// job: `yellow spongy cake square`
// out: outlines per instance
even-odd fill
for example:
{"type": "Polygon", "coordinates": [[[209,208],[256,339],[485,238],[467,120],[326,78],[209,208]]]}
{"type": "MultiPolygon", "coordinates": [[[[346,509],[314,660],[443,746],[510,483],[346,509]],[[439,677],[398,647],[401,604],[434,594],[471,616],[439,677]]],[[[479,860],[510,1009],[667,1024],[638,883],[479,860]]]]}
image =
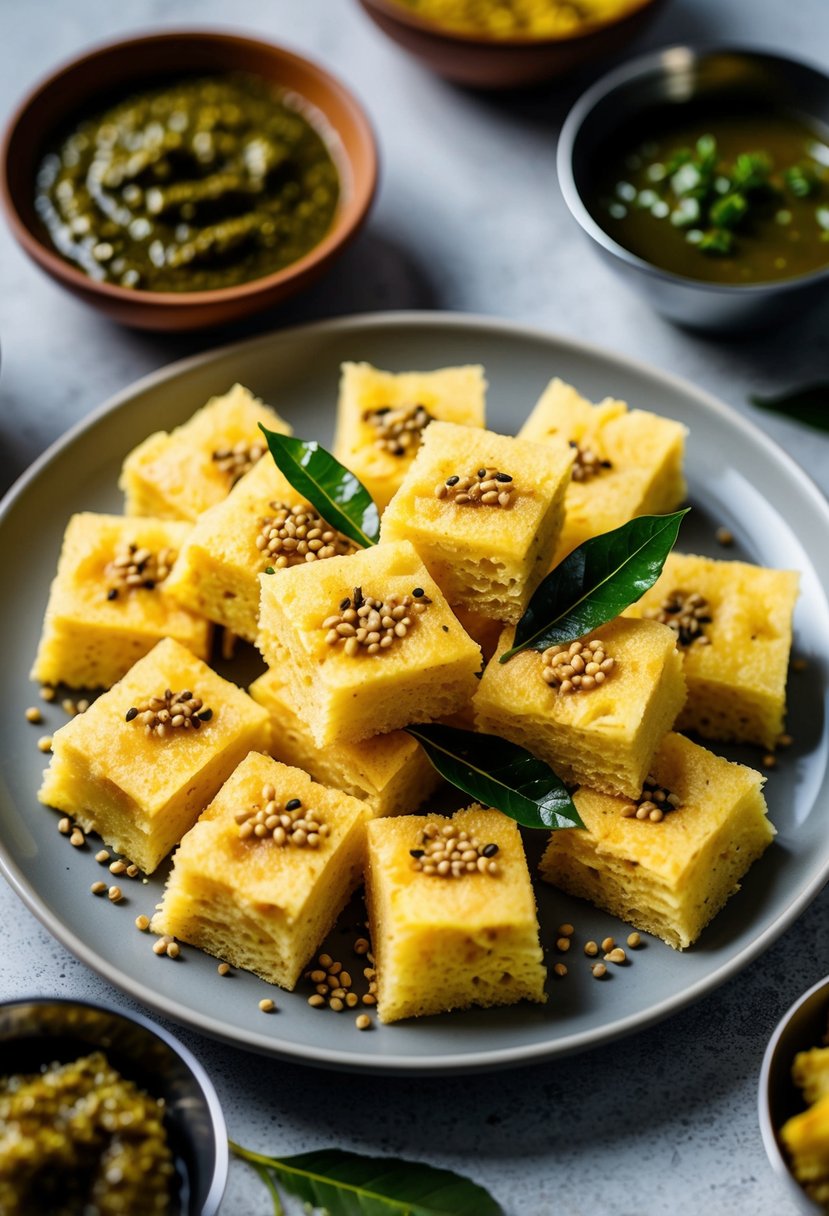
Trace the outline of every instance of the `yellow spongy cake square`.
{"type": "Polygon", "coordinates": [[[480,650],[463,630],[410,542],[378,545],[349,556],[260,576],[261,588],[259,648],[267,664],[290,685],[295,712],[307,725],[318,748],[337,742],[356,742],[415,723],[430,721],[461,709],[472,697],[481,660],[480,650]]]}
{"type": "Polygon", "coordinates": [[[829,1204],[829,1096],[825,1096],[801,1113],[790,1118],[780,1130],[780,1139],[790,1160],[793,1174],[816,1204],[826,1209],[829,1204]]]}
{"type": "Polygon", "coordinates": [[[191,529],[189,524],[162,520],[82,513],[72,517],[67,527],[45,615],[43,630],[31,676],[44,684],[64,683],[75,688],[110,687],[161,639],[170,636],[204,659],[209,654],[211,627],[207,621],[168,595],[168,575],[191,529]]]}
{"type": "Polygon", "coordinates": [[[486,383],[482,367],[476,365],[445,368],[433,371],[393,373],[377,369],[366,363],[346,363],[342,364],[334,452],[335,456],[361,479],[382,511],[398,488],[418,448],[426,428],[435,419],[479,427],[484,426],[486,383]]]}
{"type": "Polygon", "coordinates": [[[214,397],[185,423],[171,432],[155,432],[125,458],[119,484],[125,495],[125,514],[195,521],[204,510],[225,498],[234,484],[268,450],[259,423],[276,432],[291,434],[291,428],[277,413],[253,396],[248,389],[236,383],[224,396],[214,397]]]}
{"type": "Polygon", "coordinates": [[[764,776],[742,765],[733,764],[673,732],[663,740],[650,766],[651,787],[643,792],[643,800],[665,809],[662,820],[638,819],[630,812],[643,804],[581,787],[572,797],[586,828],[554,832],[540,864],[541,877],[568,893],[583,898],[641,930],[656,935],[678,950],[690,946],[739,886],[741,879],[774,838],[762,790],[764,776]],[[676,809],[670,809],[670,802],[654,801],[654,792],[676,800],[676,809]]]}
{"type": "Polygon", "coordinates": [[[150,925],[154,932],[175,937],[286,989],[294,988],[304,968],[333,925],[361,877],[365,851],[365,823],[370,813],[364,804],[346,794],[313,782],[306,773],[255,753],[247,756],[230,776],[178,848],[162,902],[150,925]],[[273,815],[281,822],[259,835],[251,827],[259,819],[269,823],[273,815]]]}
{"type": "Polygon", "coordinates": [[[686,695],[681,663],[672,631],[656,622],[618,618],[583,641],[600,643],[606,661],[614,661],[603,682],[585,691],[564,692],[556,685],[545,682],[546,667],[541,653],[526,649],[502,665],[499,658],[511,645],[515,630],[505,628],[496,653],[485,669],[473,702],[476,730],[507,738],[547,762],[564,781],[633,797],[639,793],[656,748],[672,726],[686,695]]]}
{"type": "Polygon", "coordinates": [[[335,743],[323,748],[317,747],[309,728],[294,711],[292,689],[280,677],[279,672],[268,670],[249,687],[250,696],[269,711],[271,727],[269,752],[279,761],[304,770],[315,780],[360,799],[370,808],[374,817],[412,812],[436,789],[440,779],[419,744],[407,733],[400,731],[375,736],[358,743],[335,743]]]}
{"type": "Polygon", "coordinates": [[[319,559],[351,553],[356,547],[338,532],[330,528],[292,488],[268,454],[237,482],[226,498],[204,512],[193,527],[166,586],[171,596],[250,642],[256,641],[259,609],[259,575],[269,567],[278,572],[283,568],[308,565],[319,559]]]}
{"type": "Polygon", "coordinates": [[[626,614],[666,621],[676,632],[684,662],[689,697],[676,725],[710,739],[756,743],[772,749],[784,728],[787,671],[792,641],[792,620],[800,579],[796,572],[763,568],[746,563],[671,553],[657,582],[626,614]]]}
{"type": "Polygon", "coordinates": [[[667,513],[681,504],[687,492],[683,472],[684,441],[688,430],[681,424],[646,411],[629,409],[623,401],[607,399],[594,406],[571,386],[556,378],[551,381],[520,431],[519,438],[569,447],[575,455],[573,474],[565,499],[566,513],[556,562],[588,538],[614,529],[637,515],[667,513]]]}
{"type": "Polygon", "coordinates": [[[72,816],[87,830],[99,832],[105,843],[125,855],[149,874],[188,830],[235,766],[250,750],[267,749],[269,715],[236,686],[218,675],[177,641],[162,640],[113,687],[96,700],[87,711],[66,723],[53,736],[51,761],[38,796],[40,801],[72,816]],[[184,719],[200,718],[200,726],[185,727],[184,719]]]}
{"type": "Polygon", "coordinates": [[[435,422],[427,428],[419,451],[382,518],[381,537],[383,541],[410,539],[451,605],[507,622],[517,623],[531,595],[550,567],[564,518],[564,500],[573,457],[565,447],[555,448],[451,423],[435,422]]]}
{"type": "Polygon", "coordinates": [[[545,975],[534,896],[520,834],[514,821],[496,811],[473,806],[449,819],[436,815],[375,819],[368,826],[367,901],[378,988],[378,1016],[383,1023],[467,1007],[512,1004],[522,999],[545,1002],[545,975]],[[474,851],[481,861],[461,873],[445,875],[429,871],[436,844],[448,854],[474,851]]]}

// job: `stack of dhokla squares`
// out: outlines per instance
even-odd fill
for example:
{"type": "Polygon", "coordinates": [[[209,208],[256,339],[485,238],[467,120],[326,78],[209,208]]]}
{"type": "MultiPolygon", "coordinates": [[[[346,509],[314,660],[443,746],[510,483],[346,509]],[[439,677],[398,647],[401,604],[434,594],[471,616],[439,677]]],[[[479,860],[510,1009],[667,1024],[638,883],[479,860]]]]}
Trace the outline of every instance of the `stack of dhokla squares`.
{"type": "Polygon", "coordinates": [[[758,772],[722,759],[674,730],[773,747],[784,729],[785,686],[797,576],[738,563],[672,554],[657,585],[625,614],[569,645],[502,658],[534,591],[556,561],[583,541],[642,514],[668,512],[683,502],[683,426],[610,399],[594,406],[558,379],[550,383],[517,438],[485,430],[485,378],[477,366],[398,374],[346,363],[341,379],[335,452],[368,486],[382,512],[379,544],[363,549],[330,525],[275,467],[260,427],[289,434],[281,417],[238,385],[172,432],[151,435],[124,460],[124,516],[77,515],[69,522],[32,676],[44,683],[105,690],[88,710],[57,731],[40,796],[150,873],[175,849],[167,886],[151,926],[287,988],[294,988],[354,889],[365,879],[380,1019],[385,1022],[462,1007],[547,999],[534,894],[520,832],[497,808],[470,807],[450,817],[416,811],[437,789],[438,777],[406,726],[449,719],[517,743],[548,763],[570,787],[585,828],[554,832],[540,866],[541,877],[681,949],[692,944],[772,838],[758,772]],[[209,667],[215,625],[256,645],[268,668],[245,692],[209,667]]]}

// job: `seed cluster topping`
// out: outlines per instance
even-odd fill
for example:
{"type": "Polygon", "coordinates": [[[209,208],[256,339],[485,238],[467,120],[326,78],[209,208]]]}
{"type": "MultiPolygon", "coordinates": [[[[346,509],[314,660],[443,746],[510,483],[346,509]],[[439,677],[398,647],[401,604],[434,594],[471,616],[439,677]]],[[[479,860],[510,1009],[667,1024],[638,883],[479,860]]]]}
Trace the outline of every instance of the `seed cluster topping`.
{"type": "Polygon", "coordinates": [[[362,588],[356,587],[351,596],[341,600],[338,612],[327,617],[321,624],[326,632],[326,643],[331,646],[342,644],[346,655],[355,656],[362,651],[371,656],[386,650],[405,637],[421,615],[432,602],[420,587],[415,587],[410,595],[392,595],[382,599],[363,595],[362,588]]]}
{"type": "Polygon", "coordinates": [[[146,734],[163,738],[175,730],[197,730],[212,718],[214,712],[209,708],[203,708],[203,701],[189,690],[175,693],[168,688],[162,696],[154,696],[138,705],[128,709],[125,716],[126,722],[136,722],[144,726],[146,734]]]}
{"type": "Polygon", "coordinates": [[[362,419],[376,431],[375,447],[397,457],[413,455],[421,443],[423,431],[434,418],[420,402],[399,407],[383,406],[365,411],[362,419]]]}
{"type": "Polygon", "coordinates": [[[505,508],[510,506],[515,487],[512,476],[493,467],[480,467],[472,474],[462,476],[454,474],[436,486],[434,492],[437,498],[452,501],[457,505],[488,506],[505,508]]]}
{"type": "Polygon", "coordinates": [[[582,447],[576,440],[571,440],[568,445],[575,450],[575,458],[571,470],[571,477],[573,482],[587,482],[605,470],[612,468],[612,462],[601,457],[589,447],[582,447]]]}
{"type": "Polygon", "coordinates": [[[262,441],[254,441],[250,444],[243,440],[230,447],[216,449],[212,453],[212,460],[216,465],[219,471],[228,475],[232,487],[260,460],[267,450],[267,445],[262,441]]]}
{"type": "Polygon", "coordinates": [[[662,600],[660,607],[646,610],[644,614],[648,619],[654,619],[669,626],[677,635],[678,643],[683,646],[689,646],[694,643],[701,645],[710,644],[710,640],[704,632],[703,626],[712,620],[709,602],[698,592],[690,592],[682,590],[674,590],[662,600]]]}
{"type": "MultiPolygon", "coordinates": [[[[327,1008],[336,1013],[355,1008],[361,1003],[365,1006],[371,1007],[377,1004],[377,991],[376,972],[373,966],[363,967],[363,976],[368,982],[368,991],[361,995],[353,989],[353,978],[340,961],[334,959],[326,952],[318,956],[317,965],[305,973],[304,978],[310,981],[316,991],[308,998],[308,1005],[316,1009],[327,1008]]],[[[361,1030],[370,1029],[371,1019],[363,1013],[356,1018],[357,1028],[361,1030]]],[[[355,942],[355,952],[365,954],[372,965],[375,957],[367,950],[357,952],[355,942]]]]}
{"type": "Polygon", "coordinates": [[[681,800],[667,788],[660,785],[652,776],[648,776],[645,782],[641,793],[635,804],[626,805],[622,811],[623,817],[630,818],[634,817],[641,821],[659,822],[663,820],[666,813],[678,809],[681,804],[681,800]]]}
{"type": "Polygon", "coordinates": [[[554,687],[562,694],[588,691],[604,683],[616,666],[615,659],[607,654],[602,641],[595,639],[587,641],[575,641],[567,645],[556,645],[548,648],[542,652],[542,677],[547,684],[554,687]]]}
{"type": "Polygon", "coordinates": [[[140,588],[151,590],[167,578],[178,555],[172,548],[164,547],[156,553],[145,547],[131,543],[119,547],[114,558],[106,567],[106,574],[109,585],[107,593],[107,600],[116,600],[122,592],[127,593],[140,588]]]}
{"type": "Polygon", "coordinates": [[[291,846],[303,848],[317,849],[325,838],[330,835],[330,829],[319,814],[304,810],[300,798],[290,798],[283,804],[276,799],[276,792],[273,784],[265,784],[261,791],[262,805],[256,804],[251,808],[235,815],[235,820],[239,827],[239,839],[244,840],[261,840],[269,838],[278,846],[291,846]]]}
{"type": "Polygon", "coordinates": [[[458,878],[468,873],[479,873],[497,876],[501,869],[495,859],[500,847],[494,843],[481,843],[465,831],[450,824],[440,827],[435,824],[427,824],[422,833],[420,846],[410,850],[413,869],[431,875],[449,878],[458,878]]]}
{"type": "Polygon", "coordinates": [[[254,543],[265,559],[276,568],[283,568],[336,556],[352,554],[356,549],[350,540],[329,526],[312,508],[301,505],[290,505],[274,501],[268,504],[274,514],[258,519],[259,532],[254,543]]]}

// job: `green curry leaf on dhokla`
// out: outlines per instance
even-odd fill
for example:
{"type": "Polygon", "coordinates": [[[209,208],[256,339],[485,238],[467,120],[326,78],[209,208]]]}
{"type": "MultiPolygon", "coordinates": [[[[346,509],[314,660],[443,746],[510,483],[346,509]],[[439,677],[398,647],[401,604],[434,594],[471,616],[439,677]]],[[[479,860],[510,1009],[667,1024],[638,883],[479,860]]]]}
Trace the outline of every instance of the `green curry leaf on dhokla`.
{"type": "Polygon", "coordinates": [[[260,424],[274,462],[293,488],[305,498],[328,524],[362,548],[367,548],[377,543],[379,538],[379,512],[369,492],[357,477],[316,441],[300,439],[272,432],[260,424]]]}
{"type": "Polygon", "coordinates": [[[516,628],[513,644],[499,659],[502,664],[524,649],[542,650],[575,641],[614,619],[639,598],[655,583],[676,540],[686,509],[667,515],[638,517],[611,531],[589,539],[568,555],[538,586],[516,628]]]}
{"type": "Polygon", "coordinates": [[[548,765],[520,746],[495,736],[432,723],[407,727],[407,732],[420,743],[431,763],[446,780],[485,806],[497,809],[523,826],[551,830],[584,826],[565,785],[548,765]]]}

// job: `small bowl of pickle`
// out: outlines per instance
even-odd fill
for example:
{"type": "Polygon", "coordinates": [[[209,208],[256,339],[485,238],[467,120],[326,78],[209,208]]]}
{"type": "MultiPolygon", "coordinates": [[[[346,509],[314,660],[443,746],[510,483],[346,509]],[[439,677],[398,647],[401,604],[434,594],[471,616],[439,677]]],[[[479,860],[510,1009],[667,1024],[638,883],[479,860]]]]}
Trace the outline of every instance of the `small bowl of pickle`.
{"type": "Polygon", "coordinates": [[[355,98],[323,68],[275,45],[222,32],[161,33],[117,42],[93,50],[53,73],[25,99],[9,123],[0,160],[0,193],[14,236],[36,263],[62,285],[122,323],[150,329],[194,329],[235,320],[275,304],[314,281],[344,249],[366,218],[376,186],[376,150],[369,122],[355,98]]]}
{"type": "Polygon", "coordinates": [[[216,1216],[224,1192],[228,1167],[228,1137],[217,1094],[202,1067],[182,1044],[148,1019],[81,1002],[67,1000],[33,999],[0,1003],[0,1128],[0,1210],[7,1216],[68,1216],[88,1211],[137,1216],[216,1216]]]}

